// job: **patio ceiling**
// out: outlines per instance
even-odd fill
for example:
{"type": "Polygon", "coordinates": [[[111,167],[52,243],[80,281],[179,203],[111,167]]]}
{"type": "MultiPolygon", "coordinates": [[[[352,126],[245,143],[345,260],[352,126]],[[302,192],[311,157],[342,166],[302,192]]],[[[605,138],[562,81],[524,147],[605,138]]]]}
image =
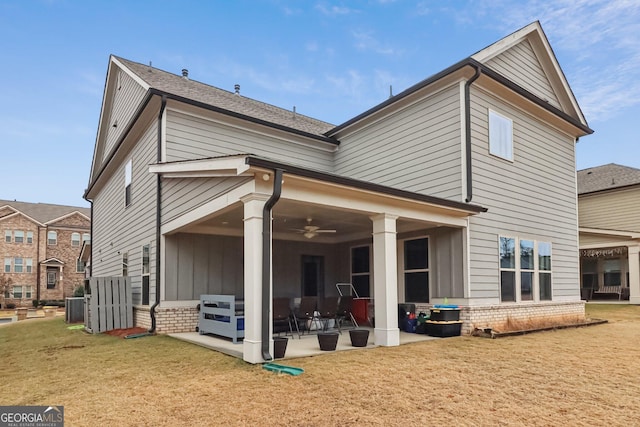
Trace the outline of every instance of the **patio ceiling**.
{"type": "MultiPolygon", "coordinates": [[[[284,240],[311,241],[318,243],[335,243],[370,238],[372,233],[372,222],[368,216],[364,214],[326,206],[316,205],[290,200],[282,200],[276,204],[273,213],[273,235],[275,239],[284,240]],[[312,219],[311,225],[318,226],[322,229],[334,229],[337,233],[322,233],[310,239],[305,238],[301,232],[295,231],[302,229],[307,223],[308,218],[312,219]]],[[[188,233],[230,235],[243,236],[243,204],[237,204],[227,209],[216,213],[181,230],[188,233]]],[[[397,225],[398,233],[408,232],[436,227],[437,224],[410,220],[399,218],[397,225]]]]}

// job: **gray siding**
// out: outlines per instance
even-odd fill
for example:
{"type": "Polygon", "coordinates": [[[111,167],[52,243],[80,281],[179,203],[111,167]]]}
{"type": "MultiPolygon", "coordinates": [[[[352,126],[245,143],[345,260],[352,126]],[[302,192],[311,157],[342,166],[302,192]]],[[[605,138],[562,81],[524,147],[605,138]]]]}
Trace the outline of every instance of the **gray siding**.
{"type": "Polygon", "coordinates": [[[122,254],[127,251],[129,260],[128,273],[132,280],[135,304],[141,303],[141,284],[142,250],[143,245],[150,244],[150,294],[150,301],[155,301],[155,226],[156,176],[148,173],[148,165],[156,160],[156,143],[157,127],[154,122],[145,132],[125,161],[118,168],[94,200],[94,211],[92,245],[92,276],[122,276],[122,254]],[[132,158],[132,203],[125,209],[124,194],[124,167],[127,160],[132,158]]]}
{"type": "Polygon", "coordinates": [[[341,141],[340,149],[336,154],[336,173],[359,179],[406,190],[460,201],[462,197],[461,188],[461,169],[460,94],[458,85],[454,85],[353,134],[344,137],[341,141]]]}
{"type": "Polygon", "coordinates": [[[109,154],[124,131],[140,103],[144,97],[146,92],[138,83],[122,71],[118,70],[114,90],[114,95],[110,109],[110,115],[102,125],[107,127],[106,143],[104,148],[102,161],[104,161],[109,154]],[[114,126],[117,120],[117,126],[114,126]]]}
{"type": "Polygon", "coordinates": [[[575,149],[573,138],[559,132],[515,108],[496,99],[474,88],[472,92],[472,151],[474,196],[473,202],[488,208],[488,212],[470,218],[470,240],[471,298],[500,298],[498,242],[500,234],[552,242],[553,297],[579,295],[575,162],[575,149]],[[510,162],[489,154],[488,139],[488,111],[489,107],[513,119],[514,161],[510,162]]]}
{"type": "MultiPolygon", "coordinates": [[[[203,294],[231,294],[240,297],[244,296],[243,279],[243,239],[239,237],[180,233],[166,237],[166,300],[196,300],[203,294]]],[[[348,246],[284,241],[275,240],[273,244],[273,269],[274,279],[273,292],[274,296],[300,297],[301,293],[301,255],[312,255],[324,257],[325,295],[337,295],[335,283],[349,281],[348,258],[346,264],[342,253],[348,254],[348,246]]]]}
{"type": "Polygon", "coordinates": [[[164,179],[162,185],[162,193],[163,207],[161,215],[163,224],[190,211],[211,200],[252,179],[251,177],[233,177],[231,178],[207,178],[173,179],[164,179]]]}
{"type": "Polygon", "coordinates": [[[171,301],[180,300],[198,300],[202,294],[222,294],[235,295],[242,299],[244,294],[243,281],[243,239],[239,237],[219,236],[179,233],[165,238],[166,249],[165,282],[165,300],[171,301]]]}
{"type": "Polygon", "coordinates": [[[580,196],[578,200],[579,208],[579,223],[580,227],[640,232],[640,187],[625,189],[615,190],[594,194],[580,196]]]}
{"type": "Polygon", "coordinates": [[[560,104],[532,47],[528,40],[524,41],[486,62],[486,65],[503,75],[528,91],[545,100],[557,108],[561,108],[560,104]]]}
{"type": "Polygon", "coordinates": [[[166,161],[173,161],[197,159],[236,154],[252,154],[265,157],[274,160],[325,171],[332,170],[332,153],[265,135],[229,126],[200,117],[190,115],[172,110],[167,110],[167,156],[166,161]]]}

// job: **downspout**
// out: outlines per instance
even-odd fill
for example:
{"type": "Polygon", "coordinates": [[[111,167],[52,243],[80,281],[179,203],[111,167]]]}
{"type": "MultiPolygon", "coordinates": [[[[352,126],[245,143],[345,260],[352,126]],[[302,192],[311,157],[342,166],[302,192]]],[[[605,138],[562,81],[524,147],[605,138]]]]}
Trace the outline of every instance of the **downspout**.
{"type": "MultiPolygon", "coordinates": [[[[161,235],[161,175],[157,173],[156,198],[156,256],[155,301],[150,310],[151,326],[148,332],[150,333],[154,333],[156,329],[156,313],[155,311],[160,302],[160,287],[161,265],[160,243],[161,235]]],[[[157,161],[159,164],[162,160],[162,120],[166,106],[167,99],[166,95],[162,95],[162,99],[158,117],[157,146],[157,161]]]]}
{"type": "Polygon", "coordinates": [[[472,172],[472,159],[471,128],[470,93],[470,86],[481,74],[481,69],[479,65],[475,65],[476,70],[474,75],[465,84],[465,124],[466,168],[466,176],[467,192],[466,203],[470,203],[473,197],[472,172]]]}
{"type": "Polygon", "coordinates": [[[274,188],[273,193],[266,203],[263,209],[263,231],[262,286],[262,325],[261,342],[262,356],[265,361],[273,360],[269,351],[270,341],[270,330],[269,326],[271,321],[270,307],[271,275],[271,232],[272,224],[271,215],[272,209],[281,197],[283,169],[274,169],[274,188]]]}

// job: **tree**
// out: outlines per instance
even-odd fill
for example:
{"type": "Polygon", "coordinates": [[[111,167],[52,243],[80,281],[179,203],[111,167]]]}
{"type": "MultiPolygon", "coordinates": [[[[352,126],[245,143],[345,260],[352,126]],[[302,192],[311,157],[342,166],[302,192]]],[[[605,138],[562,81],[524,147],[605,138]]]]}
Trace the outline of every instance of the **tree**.
{"type": "Polygon", "coordinates": [[[11,287],[13,283],[13,279],[9,276],[8,276],[4,274],[0,277],[0,297],[3,301],[5,300],[5,296],[8,295],[11,290],[11,287]]]}

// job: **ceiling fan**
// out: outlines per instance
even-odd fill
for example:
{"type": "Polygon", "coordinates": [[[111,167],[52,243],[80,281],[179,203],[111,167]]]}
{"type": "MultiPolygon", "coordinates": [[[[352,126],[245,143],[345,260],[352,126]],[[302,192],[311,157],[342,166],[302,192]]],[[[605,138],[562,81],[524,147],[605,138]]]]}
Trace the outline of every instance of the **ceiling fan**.
{"type": "Polygon", "coordinates": [[[312,225],[311,226],[312,218],[306,218],[307,224],[303,229],[292,229],[295,231],[304,235],[308,239],[315,237],[321,233],[334,233],[337,231],[333,229],[322,229],[318,226],[312,225]]]}

